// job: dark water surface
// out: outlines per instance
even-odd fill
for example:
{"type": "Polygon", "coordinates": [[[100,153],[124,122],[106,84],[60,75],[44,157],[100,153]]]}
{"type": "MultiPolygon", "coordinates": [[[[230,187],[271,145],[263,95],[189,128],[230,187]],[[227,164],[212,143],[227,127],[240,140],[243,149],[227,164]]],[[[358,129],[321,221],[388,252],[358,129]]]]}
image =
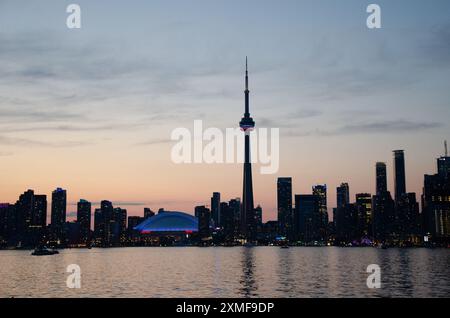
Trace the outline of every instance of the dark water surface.
{"type": "Polygon", "coordinates": [[[30,251],[0,251],[0,297],[228,297],[450,297],[450,249],[395,249],[316,247],[294,247],[287,249],[272,247],[220,247],[208,248],[186,247],[159,248],[65,249],[58,255],[37,257],[30,255],[30,251]],[[69,289],[66,285],[66,267],[71,264],[78,264],[81,269],[81,289],[69,289]],[[366,269],[369,264],[378,264],[381,269],[381,289],[369,289],[366,284],[367,276],[366,269]]]}

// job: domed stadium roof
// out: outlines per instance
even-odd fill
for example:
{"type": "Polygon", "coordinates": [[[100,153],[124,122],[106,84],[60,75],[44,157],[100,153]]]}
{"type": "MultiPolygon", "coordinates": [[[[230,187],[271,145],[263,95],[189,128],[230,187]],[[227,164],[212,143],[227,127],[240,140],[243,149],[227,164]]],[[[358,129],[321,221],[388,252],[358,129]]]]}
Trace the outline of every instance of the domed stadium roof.
{"type": "Polygon", "coordinates": [[[137,225],[134,229],[139,231],[144,234],[148,233],[157,232],[198,232],[198,222],[197,218],[189,214],[181,212],[173,211],[165,211],[158,214],[147,219],[141,223],[137,225]]]}

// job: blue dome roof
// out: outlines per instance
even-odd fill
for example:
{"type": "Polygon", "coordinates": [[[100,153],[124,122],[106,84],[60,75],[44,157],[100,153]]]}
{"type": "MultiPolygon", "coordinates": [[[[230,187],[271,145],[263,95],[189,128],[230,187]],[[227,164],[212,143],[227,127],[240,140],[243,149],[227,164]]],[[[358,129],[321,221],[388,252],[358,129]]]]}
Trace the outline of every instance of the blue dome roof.
{"type": "Polygon", "coordinates": [[[171,211],[165,211],[158,214],[147,219],[135,227],[134,229],[140,231],[141,233],[160,232],[198,232],[198,222],[197,218],[189,214],[181,212],[171,211]]]}

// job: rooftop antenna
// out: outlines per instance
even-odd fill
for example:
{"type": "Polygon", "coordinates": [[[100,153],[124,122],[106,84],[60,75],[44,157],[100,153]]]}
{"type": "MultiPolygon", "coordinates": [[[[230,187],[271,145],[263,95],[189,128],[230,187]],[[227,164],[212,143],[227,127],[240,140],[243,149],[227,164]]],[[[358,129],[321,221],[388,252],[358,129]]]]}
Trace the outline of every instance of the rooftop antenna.
{"type": "Polygon", "coordinates": [[[445,157],[449,156],[448,155],[448,153],[447,140],[444,141],[445,153],[445,157]]]}

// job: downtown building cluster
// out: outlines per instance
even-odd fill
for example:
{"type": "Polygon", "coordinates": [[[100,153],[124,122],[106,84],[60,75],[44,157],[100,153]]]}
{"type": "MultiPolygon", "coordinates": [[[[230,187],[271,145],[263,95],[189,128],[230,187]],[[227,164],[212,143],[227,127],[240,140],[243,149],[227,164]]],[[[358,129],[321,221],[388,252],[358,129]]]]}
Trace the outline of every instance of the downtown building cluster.
{"type": "Polygon", "coordinates": [[[317,185],[312,188],[312,193],[295,195],[292,202],[292,178],[279,178],[277,186],[278,198],[278,234],[284,237],[289,241],[301,244],[322,244],[359,246],[379,244],[398,246],[414,246],[428,244],[448,245],[450,234],[450,158],[446,155],[437,159],[437,173],[433,175],[425,175],[420,205],[415,193],[406,191],[405,159],[403,150],[395,150],[394,155],[394,196],[388,191],[386,163],[380,162],[376,163],[375,171],[376,179],[376,194],[357,193],[352,203],[350,197],[350,189],[348,183],[342,183],[336,190],[336,206],[332,211],[332,222],[329,222],[327,203],[327,185],[317,185]]]}
{"type": "Polygon", "coordinates": [[[101,247],[147,245],[172,244],[182,237],[183,244],[220,245],[241,245],[247,243],[250,236],[253,244],[266,245],[275,244],[310,245],[369,246],[380,244],[399,246],[448,245],[450,236],[450,157],[446,155],[437,159],[437,173],[424,176],[423,192],[419,201],[415,193],[406,192],[405,160],[403,151],[394,151],[394,195],[388,191],[387,182],[388,177],[386,163],[378,162],[375,167],[375,194],[357,192],[353,203],[350,198],[350,186],[345,182],[336,188],[336,204],[330,217],[327,202],[328,189],[326,185],[314,185],[310,194],[293,194],[292,177],[280,177],[277,181],[277,220],[263,222],[261,205],[253,208],[251,228],[247,224],[248,218],[243,216],[243,204],[239,197],[222,203],[220,192],[214,192],[208,205],[194,207],[195,217],[198,221],[198,232],[185,237],[184,233],[158,233],[158,241],[134,229],[147,219],[163,213],[171,213],[161,209],[156,213],[145,207],[142,216],[127,216],[127,211],[106,200],[101,201],[98,208],[92,210],[92,203],[82,199],[77,202],[77,220],[70,222],[66,221],[67,191],[58,187],[52,193],[50,207],[50,221],[47,226],[47,195],[35,194],[33,190],[25,191],[14,204],[0,203],[0,246],[32,248],[41,245],[64,247],[96,246],[101,247]],[[254,232],[248,235],[249,228],[254,232]]]}
{"type": "Polygon", "coordinates": [[[33,190],[26,190],[14,204],[4,203],[0,204],[0,247],[19,247],[27,248],[45,245],[57,247],[76,246],[90,246],[97,243],[101,246],[112,246],[119,245],[126,240],[127,229],[127,210],[116,207],[115,209],[110,201],[101,201],[100,208],[94,210],[94,232],[91,228],[92,218],[92,203],[82,198],[77,204],[77,220],[70,222],[66,221],[67,213],[67,191],[58,187],[52,193],[50,222],[47,226],[47,196],[35,194],[33,190]]]}
{"type": "MultiPolygon", "coordinates": [[[[377,162],[375,167],[376,193],[355,193],[355,201],[351,201],[349,183],[342,183],[336,189],[336,206],[332,210],[332,216],[330,221],[327,202],[327,185],[314,185],[310,194],[293,194],[292,177],[280,177],[277,181],[277,220],[262,223],[262,206],[257,206],[254,210],[255,233],[250,236],[256,238],[254,243],[262,245],[313,245],[360,246],[447,246],[450,242],[450,158],[446,155],[437,159],[437,174],[425,175],[423,189],[419,204],[416,193],[406,191],[405,155],[403,150],[395,150],[394,155],[394,196],[388,190],[387,183],[388,176],[385,162],[377,162]]],[[[214,191],[209,209],[206,205],[195,207],[195,213],[199,220],[199,235],[206,244],[238,245],[247,241],[248,236],[242,223],[246,221],[241,212],[243,208],[239,198],[226,202],[220,202],[220,193],[214,191]]]]}

